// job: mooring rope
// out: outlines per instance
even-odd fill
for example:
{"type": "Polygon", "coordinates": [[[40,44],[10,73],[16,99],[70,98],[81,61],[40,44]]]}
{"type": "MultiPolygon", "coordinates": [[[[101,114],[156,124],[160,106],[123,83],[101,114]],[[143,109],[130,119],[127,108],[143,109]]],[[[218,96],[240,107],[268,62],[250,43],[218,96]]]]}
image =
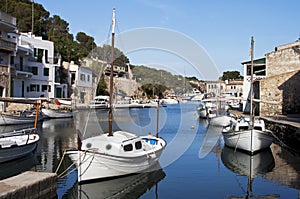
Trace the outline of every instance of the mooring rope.
{"type": "Polygon", "coordinates": [[[300,151],[292,148],[290,147],[286,144],[279,138],[272,132],[274,131],[270,131],[270,132],[275,139],[279,142],[279,145],[284,147],[287,148],[287,149],[297,153],[300,153],[300,151]]]}

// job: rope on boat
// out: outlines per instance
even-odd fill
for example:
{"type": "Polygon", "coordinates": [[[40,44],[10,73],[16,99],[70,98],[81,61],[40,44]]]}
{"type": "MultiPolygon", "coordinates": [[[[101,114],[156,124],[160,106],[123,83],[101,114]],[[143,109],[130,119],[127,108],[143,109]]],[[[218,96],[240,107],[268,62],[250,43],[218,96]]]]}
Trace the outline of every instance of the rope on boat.
{"type": "MultiPolygon", "coordinates": [[[[58,176],[58,178],[63,178],[75,171],[77,168],[77,167],[68,172],[67,172],[72,166],[76,165],[76,164],[75,160],[72,164],[61,173],[58,176]]],[[[64,157],[66,153],[66,151],[64,151],[63,157],[61,159],[59,165],[56,170],[55,173],[57,174],[58,171],[63,161],[64,157]]],[[[81,162],[78,166],[79,167],[88,160],[92,157],[94,158],[94,155],[89,157],[86,160],[82,161],[81,162]]],[[[87,151],[84,151],[84,156],[86,155],[87,151]]],[[[94,154],[96,153],[92,153],[94,154]]]]}
{"type": "Polygon", "coordinates": [[[290,147],[281,140],[280,141],[280,137],[279,139],[271,130],[270,132],[275,139],[280,143],[278,144],[286,148],[287,148],[287,149],[297,153],[300,153],[300,151],[292,148],[290,147]]]}

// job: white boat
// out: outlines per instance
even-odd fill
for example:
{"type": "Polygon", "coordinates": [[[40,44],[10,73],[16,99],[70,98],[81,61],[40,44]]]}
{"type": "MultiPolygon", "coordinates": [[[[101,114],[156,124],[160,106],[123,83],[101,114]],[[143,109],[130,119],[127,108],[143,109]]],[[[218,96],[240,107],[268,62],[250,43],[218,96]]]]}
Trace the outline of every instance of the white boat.
{"type": "Polygon", "coordinates": [[[55,103],[58,105],[67,105],[71,106],[72,105],[72,101],[70,99],[66,99],[59,98],[55,99],[55,103]]]}
{"type": "Polygon", "coordinates": [[[14,131],[10,133],[1,134],[0,137],[0,163],[6,162],[12,160],[22,157],[29,154],[30,153],[35,149],[39,140],[39,136],[36,132],[36,128],[30,128],[21,130],[17,131],[14,131]]]}
{"type": "MultiPolygon", "coordinates": [[[[253,106],[253,71],[251,69],[251,79],[250,94],[251,98],[250,99],[250,120],[243,117],[237,120],[233,119],[232,118],[230,126],[224,128],[222,133],[224,138],[225,145],[233,148],[242,150],[248,153],[253,154],[261,150],[269,148],[273,141],[273,137],[271,131],[265,129],[265,125],[264,120],[260,119],[254,119],[253,106]]],[[[251,65],[252,69],[253,69],[253,54],[251,53],[251,65]]],[[[252,37],[251,44],[251,51],[253,53],[253,46],[254,42],[252,37]]]]}
{"type": "Polygon", "coordinates": [[[231,123],[232,117],[227,115],[224,115],[220,116],[212,117],[209,122],[209,125],[222,127],[226,127],[230,125],[231,123]]]}
{"type": "MultiPolygon", "coordinates": [[[[26,114],[15,115],[13,114],[0,114],[0,125],[14,125],[23,124],[32,123],[32,125],[35,121],[35,116],[33,115],[29,116],[26,114]]],[[[43,117],[39,116],[39,120],[43,119],[43,117]]]]}
{"type": "Polygon", "coordinates": [[[109,96],[101,95],[97,96],[96,96],[91,102],[89,106],[90,108],[99,109],[108,109],[109,107],[109,96]]]}
{"type": "Polygon", "coordinates": [[[73,117],[73,114],[71,110],[65,110],[57,109],[57,110],[46,108],[42,108],[41,110],[42,112],[45,117],[50,119],[55,118],[69,118],[73,117]]]}
{"type": "Polygon", "coordinates": [[[224,142],[226,146],[233,148],[242,150],[247,152],[251,154],[253,154],[261,150],[269,148],[273,141],[273,137],[271,131],[265,129],[265,125],[264,120],[260,119],[258,119],[254,120],[254,125],[252,130],[251,128],[251,124],[249,119],[243,117],[237,120],[233,119],[232,117],[230,126],[228,126],[224,128],[222,133],[224,138],[224,142]]]}
{"type": "MultiPolygon", "coordinates": [[[[121,131],[117,131],[113,132],[113,123],[114,119],[112,114],[113,90],[113,59],[113,52],[112,57],[110,76],[110,95],[109,100],[110,98],[109,120],[109,132],[100,134],[100,129],[97,133],[98,129],[94,130],[89,129],[90,125],[83,124],[76,121],[76,125],[85,126],[81,136],[82,140],[79,144],[78,150],[71,150],[67,152],[68,155],[73,162],[77,164],[78,172],[78,183],[96,180],[122,176],[130,174],[139,173],[147,170],[157,164],[160,157],[167,143],[163,139],[158,137],[158,132],[155,137],[151,135],[143,136],[138,136],[132,133],[121,131]],[[86,134],[92,134],[93,136],[86,138],[86,134]]],[[[112,29],[112,53],[114,48],[115,11],[113,8],[112,29]]],[[[75,115],[75,119],[79,118],[81,115],[75,115]]],[[[93,114],[96,111],[91,111],[89,115],[93,114]]]]}
{"type": "Polygon", "coordinates": [[[217,116],[216,101],[216,99],[212,98],[214,99],[206,99],[202,100],[200,104],[197,109],[197,111],[199,115],[200,118],[212,118],[217,116]]]}
{"type": "Polygon", "coordinates": [[[177,104],[180,102],[176,99],[170,98],[163,98],[165,99],[161,99],[160,103],[163,104],[177,104]]]}
{"type": "Polygon", "coordinates": [[[123,131],[115,131],[111,137],[106,134],[104,134],[94,137],[92,137],[82,141],[82,146],[80,151],[68,151],[68,154],[71,159],[77,163],[78,171],[78,182],[89,181],[99,179],[116,177],[136,173],[140,173],[147,170],[157,164],[158,160],[166,145],[166,143],[163,139],[152,136],[139,136],[123,131]]]}

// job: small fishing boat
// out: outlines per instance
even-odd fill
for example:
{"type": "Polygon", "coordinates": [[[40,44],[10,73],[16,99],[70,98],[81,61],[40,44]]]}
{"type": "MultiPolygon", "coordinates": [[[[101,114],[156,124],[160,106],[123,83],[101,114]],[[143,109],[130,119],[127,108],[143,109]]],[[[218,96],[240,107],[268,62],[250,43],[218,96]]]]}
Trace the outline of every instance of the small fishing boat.
{"type": "Polygon", "coordinates": [[[9,114],[2,114],[4,113],[0,114],[0,125],[14,125],[30,123],[34,123],[35,119],[35,116],[28,116],[24,114],[19,115],[9,114]]]}
{"type": "Polygon", "coordinates": [[[69,118],[73,117],[73,114],[71,110],[54,109],[46,108],[42,108],[41,110],[43,114],[45,117],[50,119],[57,118],[69,118]]]}
{"type": "Polygon", "coordinates": [[[251,70],[250,99],[250,118],[243,117],[236,120],[232,117],[230,125],[224,128],[222,133],[224,138],[225,145],[233,148],[242,150],[248,153],[253,154],[261,150],[269,148],[273,141],[273,137],[271,131],[267,130],[265,126],[264,120],[260,119],[254,119],[253,102],[253,49],[254,41],[252,36],[251,43],[251,70]]]}
{"type": "MultiPolygon", "coordinates": [[[[109,109],[108,133],[104,133],[100,131],[100,125],[98,129],[88,130],[90,126],[81,122],[74,122],[78,125],[84,126],[83,132],[79,132],[79,142],[78,149],[67,151],[67,154],[73,162],[77,165],[78,171],[78,182],[80,183],[102,179],[112,178],[124,176],[130,174],[140,173],[148,170],[158,163],[158,161],[166,145],[166,141],[163,139],[158,137],[158,130],[156,131],[156,135],[139,136],[133,133],[119,130],[113,132],[113,124],[114,118],[112,113],[113,109],[113,91],[114,57],[114,53],[111,53],[110,82],[109,109]],[[89,137],[85,136],[87,134],[92,134],[93,136],[89,137]]],[[[112,52],[114,52],[114,40],[115,18],[115,9],[113,9],[112,26],[112,52]]],[[[81,113],[80,111],[75,115],[75,119],[79,119],[81,113]]],[[[95,112],[90,110],[89,115],[95,112]]],[[[89,118],[84,118],[87,122],[89,118]]]]}
{"type": "Polygon", "coordinates": [[[39,140],[39,136],[36,132],[36,128],[29,128],[27,129],[23,129],[18,131],[14,131],[9,133],[1,134],[0,137],[0,163],[5,162],[19,158],[24,156],[32,152],[36,147],[39,140]]]}

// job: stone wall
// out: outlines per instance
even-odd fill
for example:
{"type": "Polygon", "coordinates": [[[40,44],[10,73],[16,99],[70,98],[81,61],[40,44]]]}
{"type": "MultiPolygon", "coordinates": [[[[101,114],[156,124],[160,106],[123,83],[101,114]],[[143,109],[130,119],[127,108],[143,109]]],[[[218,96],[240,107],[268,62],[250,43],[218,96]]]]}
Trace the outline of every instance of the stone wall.
{"type": "Polygon", "coordinates": [[[266,63],[267,77],[276,76],[276,75],[294,71],[296,70],[300,70],[300,41],[292,43],[276,47],[274,51],[266,54],[266,63]]]}
{"type": "Polygon", "coordinates": [[[277,75],[274,75],[270,77],[260,80],[260,100],[267,103],[260,103],[260,115],[264,116],[268,116],[284,114],[289,114],[300,113],[300,70],[297,71],[289,72],[277,75]],[[271,102],[278,102],[278,104],[274,104],[271,102]]]}

